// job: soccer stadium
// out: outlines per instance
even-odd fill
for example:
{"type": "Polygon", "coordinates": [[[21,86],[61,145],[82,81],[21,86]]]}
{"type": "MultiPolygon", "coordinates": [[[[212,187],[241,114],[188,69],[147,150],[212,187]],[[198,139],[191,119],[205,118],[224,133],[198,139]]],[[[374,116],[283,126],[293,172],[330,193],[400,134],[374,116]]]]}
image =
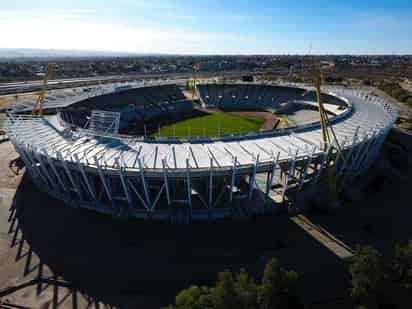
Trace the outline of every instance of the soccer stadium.
{"type": "Polygon", "coordinates": [[[375,160],[397,116],[397,111],[383,99],[352,89],[340,87],[323,87],[321,97],[336,138],[326,145],[323,139],[316,92],[314,87],[251,82],[199,82],[189,94],[184,89],[184,81],[138,82],[124,86],[108,85],[85,89],[66,96],[49,96],[45,98],[45,116],[31,116],[27,107],[16,109],[8,114],[6,132],[24,162],[31,177],[39,189],[64,202],[69,206],[90,209],[115,216],[176,222],[241,217],[276,212],[290,202],[327,187],[332,174],[339,186],[345,186],[364,173],[375,160]]]}

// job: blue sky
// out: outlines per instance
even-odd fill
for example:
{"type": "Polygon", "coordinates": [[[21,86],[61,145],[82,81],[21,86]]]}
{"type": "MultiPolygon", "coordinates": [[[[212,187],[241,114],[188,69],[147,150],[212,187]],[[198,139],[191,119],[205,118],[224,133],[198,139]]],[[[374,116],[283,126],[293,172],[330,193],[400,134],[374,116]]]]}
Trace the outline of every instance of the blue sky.
{"type": "Polygon", "coordinates": [[[252,1],[240,0],[209,0],[205,1],[157,0],[73,0],[69,1],[31,0],[16,0],[0,2],[0,25],[1,33],[0,48],[32,48],[65,49],[151,53],[206,54],[305,54],[309,52],[319,54],[412,54],[412,1],[396,0],[356,0],[329,1],[323,0],[291,0],[287,1],[267,0],[252,1]]]}

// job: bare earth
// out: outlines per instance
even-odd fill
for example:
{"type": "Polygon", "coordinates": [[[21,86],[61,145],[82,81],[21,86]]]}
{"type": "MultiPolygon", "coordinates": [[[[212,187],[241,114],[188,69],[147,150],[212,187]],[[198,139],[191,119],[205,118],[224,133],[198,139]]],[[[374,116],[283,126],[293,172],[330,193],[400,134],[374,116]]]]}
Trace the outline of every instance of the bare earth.
{"type": "Polygon", "coordinates": [[[8,95],[0,96],[0,108],[9,107],[19,102],[35,102],[36,98],[37,98],[37,94],[33,93],[29,93],[27,94],[19,94],[16,102],[16,99],[15,95],[8,95]]]}
{"type": "Polygon", "coordinates": [[[19,306],[33,308],[155,308],[172,302],[177,291],[192,284],[206,284],[215,278],[217,272],[227,269],[238,270],[243,267],[256,276],[261,274],[266,261],[273,256],[277,257],[285,268],[296,270],[300,276],[300,292],[309,308],[348,308],[343,299],[348,295],[349,281],[346,262],[334,248],[339,245],[346,246],[346,252],[351,252],[359,244],[372,244],[386,253],[390,253],[397,242],[404,242],[412,238],[412,209],[410,205],[412,137],[399,132],[390,136],[394,146],[385,145],[385,158],[368,177],[367,184],[358,183],[350,199],[346,199],[342,208],[332,214],[313,212],[301,217],[290,217],[285,214],[240,221],[233,220],[187,225],[176,225],[115,219],[83,210],[64,207],[61,203],[36,190],[27,174],[15,176],[9,168],[9,162],[17,157],[9,141],[0,145],[0,300],[19,306]],[[402,143],[401,155],[397,154],[398,140],[402,143]]]}

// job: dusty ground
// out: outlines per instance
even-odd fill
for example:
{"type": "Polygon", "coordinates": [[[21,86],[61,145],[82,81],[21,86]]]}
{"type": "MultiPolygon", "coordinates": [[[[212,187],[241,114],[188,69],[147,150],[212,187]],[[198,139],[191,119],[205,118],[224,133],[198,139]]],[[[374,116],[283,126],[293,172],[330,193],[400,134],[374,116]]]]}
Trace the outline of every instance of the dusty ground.
{"type": "Polygon", "coordinates": [[[344,202],[344,207],[333,214],[312,213],[305,216],[311,222],[305,230],[286,214],[245,221],[226,221],[188,225],[174,225],[114,219],[83,210],[67,208],[61,203],[37,191],[27,176],[15,175],[9,168],[9,161],[17,157],[9,142],[0,145],[0,299],[23,307],[36,308],[155,308],[172,302],[177,291],[191,284],[207,283],[214,279],[217,272],[227,269],[237,270],[243,267],[259,277],[268,258],[276,256],[284,267],[295,270],[301,275],[300,292],[310,308],[347,308],[341,299],[348,295],[348,275],[346,262],[340,258],[313,236],[311,229],[325,231],[353,250],[358,244],[372,244],[387,253],[392,251],[395,243],[412,239],[410,192],[411,184],[411,159],[403,154],[412,151],[412,137],[399,132],[392,136],[395,146],[386,151],[387,158],[381,166],[388,165],[390,169],[374,168],[367,186],[356,185],[355,198],[344,202]],[[402,140],[402,146],[396,146],[398,138],[402,140]]]}
{"type": "Polygon", "coordinates": [[[237,115],[241,116],[243,115],[248,116],[252,116],[261,117],[265,119],[265,121],[262,126],[260,130],[267,131],[272,130],[276,128],[279,122],[279,119],[275,118],[277,117],[271,113],[267,112],[229,112],[229,114],[237,115]]]}
{"type": "Polygon", "coordinates": [[[12,106],[20,102],[32,102],[34,103],[37,97],[37,93],[29,93],[27,94],[19,94],[17,97],[17,101],[15,95],[6,95],[0,96],[0,108],[7,108],[12,106]]]}
{"type": "Polygon", "coordinates": [[[408,83],[404,82],[405,83],[400,83],[400,86],[410,93],[411,95],[412,93],[412,83],[408,83]]]}
{"type": "Polygon", "coordinates": [[[294,127],[296,126],[296,124],[293,120],[286,116],[282,115],[275,115],[278,117],[279,121],[279,122],[276,128],[278,129],[282,129],[294,127]]]}

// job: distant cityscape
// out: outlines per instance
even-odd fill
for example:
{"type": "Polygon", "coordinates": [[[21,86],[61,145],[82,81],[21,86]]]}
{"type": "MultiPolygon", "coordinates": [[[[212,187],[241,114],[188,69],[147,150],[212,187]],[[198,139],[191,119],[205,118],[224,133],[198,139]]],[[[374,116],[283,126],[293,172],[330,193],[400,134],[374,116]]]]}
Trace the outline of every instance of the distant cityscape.
{"type": "MultiPolygon", "coordinates": [[[[155,74],[193,74],[193,65],[198,65],[199,73],[246,72],[253,74],[265,74],[266,78],[274,79],[287,77],[292,81],[301,81],[301,74],[304,70],[305,56],[299,55],[289,55],[213,56],[148,55],[99,54],[75,52],[69,57],[69,52],[63,53],[44,52],[40,53],[22,53],[21,58],[17,52],[4,58],[4,52],[0,54],[0,82],[11,82],[37,80],[42,78],[44,67],[48,62],[56,62],[56,79],[101,76],[155,74]]],[[[384,55],[380,56],[376,55],[355,56],[347,55],[316,56],[321,60],[327,82],[341,82],[348,79],[353,79],[368,83],[373,83],[388,79],[398,81],[412,78],[412,56],[384,55]]]]}

